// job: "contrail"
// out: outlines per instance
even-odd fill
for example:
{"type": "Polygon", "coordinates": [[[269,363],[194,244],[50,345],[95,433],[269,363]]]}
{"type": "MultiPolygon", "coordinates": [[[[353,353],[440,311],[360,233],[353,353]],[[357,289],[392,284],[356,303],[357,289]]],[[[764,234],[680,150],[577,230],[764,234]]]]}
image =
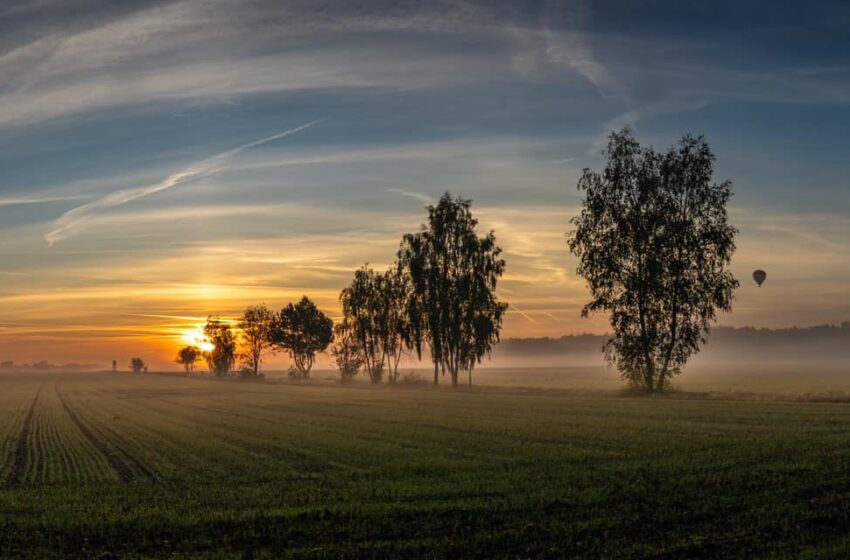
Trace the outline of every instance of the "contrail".
{"type": "Polygon", "coordinates": [[[49,246],[70,236],[81,226],[99,212],[120,206],[137,199],[157,193],[187,182],[209,176],[221,171],[226,160],[246,150],[293,134],[313,126],[328,119],[318,119],[297,127],[242,145],[200,161],[170,175],[158,183],[132,189],[121,190],[67,211],[54,222],[54,228],[44,236],[49,246]]]}
{"type": "Polygon", "coordinates": [[[434,199],[429,196],[419,193],[400,189],[396,188],[391,188],[386,190],[388,192],[398,194],[412,198],[426,204],[434,204],[434,199]]]}
{"type": "Polygon", "coordinates": [[[539,324],[539,322],[533,318],[528,314],[520,309],[515,305],[513,304],[509,304],[511,308],[512,308],[516,311],[522,316],[529,321],[536,324],[539,324]]]}
{"type": "Polygon", "coordinates": [[[88,196],[82,195],[73,195],[71,196],[57,196],[22,198],[4,198],[0,199],[0,207],[5,206],[9,206],[26,205],[46,203],[62,201],[78,200],[88,198],[88,196]]]}

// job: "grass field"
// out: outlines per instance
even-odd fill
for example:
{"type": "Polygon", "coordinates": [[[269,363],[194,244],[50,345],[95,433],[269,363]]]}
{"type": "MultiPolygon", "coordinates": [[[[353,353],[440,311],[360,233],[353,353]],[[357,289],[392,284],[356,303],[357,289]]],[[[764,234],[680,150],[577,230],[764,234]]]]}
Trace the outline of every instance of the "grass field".
{"type": "Polygon", "coordinates": [[[376,388],[359,385],[221,382],[170,376],[117,374],[12,374],[0,376],[0,555],[4,557],[189,556],[214,557],[478,557],[689,558],[772,557],[841,558],[850,554],[850,404],[628,397],[614,393],[574,395],[561,391],[525,391],[507,388],[454,391],[424,387],[376,388]]]}

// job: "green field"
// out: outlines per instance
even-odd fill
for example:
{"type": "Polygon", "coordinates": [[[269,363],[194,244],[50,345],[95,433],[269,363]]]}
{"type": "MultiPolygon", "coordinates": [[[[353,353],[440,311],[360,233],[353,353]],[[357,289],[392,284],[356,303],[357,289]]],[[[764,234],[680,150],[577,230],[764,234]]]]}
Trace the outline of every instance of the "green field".
{"type": "Polygon", "coordinates": [[[513,389],[437,390],[424,386],[391,388],[356,385],[222,382],[173,376],[117,374],[11,374],[0,376],[0,556],[55,557],[167,556],[172,557],[480,557],[687,558],[774,557],[841,558],[850,554],[850,404],[710,399],[654,398],[513,389]]]}

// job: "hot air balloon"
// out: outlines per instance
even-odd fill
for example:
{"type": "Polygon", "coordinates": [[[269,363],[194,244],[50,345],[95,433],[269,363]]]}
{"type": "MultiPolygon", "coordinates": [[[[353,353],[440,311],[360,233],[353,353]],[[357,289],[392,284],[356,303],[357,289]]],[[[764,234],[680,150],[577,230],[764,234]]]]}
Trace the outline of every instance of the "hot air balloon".
{"type": "Polygon", "coordinates": [[[754,271],[752,276],[754,280],[757,284],[760,287],[766,279],[767,275],[765,271],[759,269],[754,271]]]}

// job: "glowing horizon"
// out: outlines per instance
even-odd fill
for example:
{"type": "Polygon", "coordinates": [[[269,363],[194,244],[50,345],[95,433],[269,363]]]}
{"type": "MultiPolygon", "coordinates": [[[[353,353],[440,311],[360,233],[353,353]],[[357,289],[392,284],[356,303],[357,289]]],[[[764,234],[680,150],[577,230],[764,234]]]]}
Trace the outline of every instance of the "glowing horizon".
{"type": "Polygon", "coordinates": [[[482,233],[493,228],[508,264],[498,295],[511,304],[502,335],[515,337],[607,332],[606,317],[579,317],[588,296],[563,237],[581,202],[575,185],[583,167],[599,168],[606,133],[630,124],[641,142],[665,148],[685,133],[705,134],[718,158],[715,178],[735,183],[729,222],[740,229],[732,270],[742,283],[732,314],[720,316],[720,325],[777,327],[837,323],[850,319],[850,165],[843,146],[850,121],[850,80],[845,61],[850,47],[831,10],[797,12],[754,3],[737,29],[681,6],[662,21],[633,7],[571,2],[409,4],[332,9],[268,1],[243,10],[236,2],[184,0],[155,6],[130,2],[105,10],[82,5],[72,14],[30,1],[0,11],[0,147],[0,359],[107,364],[140,355],[156,367],[170,367],[177,350],[210,314],[234,319],[247,305],[263,303],[276,310],[306,294],[334,320],[339,316],[338,294],[363,262],[381,268],[392,262],[402,234],[416,230],[426,216],[424,206],[447,190],[470,199],[482,233]],[[766,269],[768,280],[759,290],[749,278],[753,269],[766,269]],[[819,36],[787,33],[818,24],[819,36]]]}

